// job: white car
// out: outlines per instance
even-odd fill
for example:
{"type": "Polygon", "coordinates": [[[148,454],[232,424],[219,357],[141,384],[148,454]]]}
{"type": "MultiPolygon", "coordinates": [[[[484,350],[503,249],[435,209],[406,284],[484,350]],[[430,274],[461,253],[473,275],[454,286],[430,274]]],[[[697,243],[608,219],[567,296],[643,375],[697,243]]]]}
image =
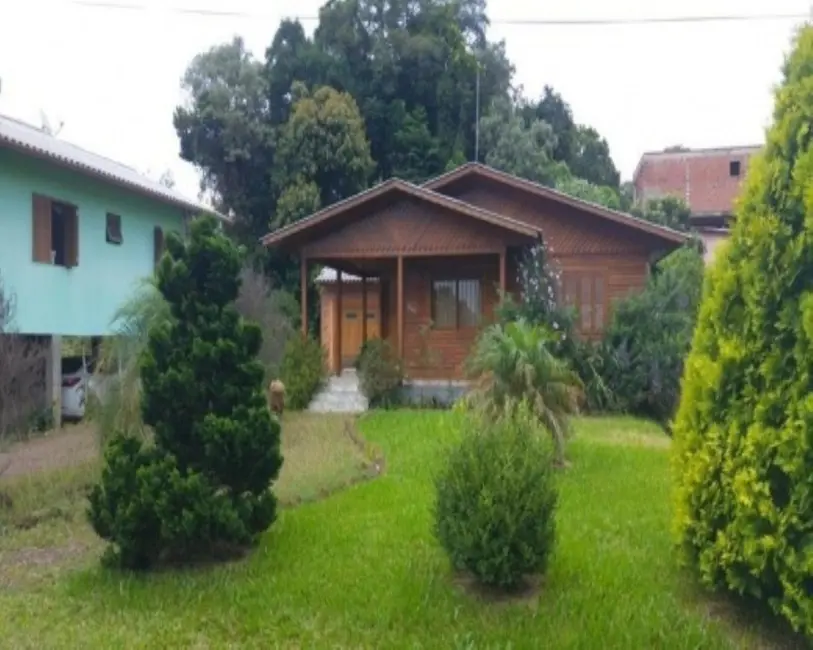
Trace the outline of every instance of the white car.
{"type": "Polygon", "coordinates": [[[92,372],[88,359],[82,356],[72,356],[62,358],[62,367],[61,412],[64,419],[81,419],[85,416],[86,399],[92,372]]]}

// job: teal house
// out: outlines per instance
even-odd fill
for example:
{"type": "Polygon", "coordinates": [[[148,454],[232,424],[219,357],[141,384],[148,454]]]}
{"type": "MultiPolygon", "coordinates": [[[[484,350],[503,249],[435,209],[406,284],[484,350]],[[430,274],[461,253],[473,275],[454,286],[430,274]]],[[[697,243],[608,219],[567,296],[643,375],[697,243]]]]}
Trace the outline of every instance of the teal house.
{"type": "Polygon", "coordinates": [[[169,231],[184,232],[188,218],[204,213],[218,214],[209,207],[186,198],[175,191],[138,173],[133,169],[59,139],[31,125],[0,115],[0,273],[6,291],[15,293],[16,313],[12,328],[20,334],[96,337],[111,334],[111,321],[118,307],[129,297],[140,280],[151,273],[163,249],[164,235],[169,231]]]}
{"type": "Polygon", "coordinates": [[[0,115],[0,276],[6,301],[11,297],[16,305],[10,320],[6,314],[0,324],[0,335],[21,336],[49,349],[43,399],[52,406],[56,422],[61,416],[62,336],[101,338],[114,333],[116,311],[152,272],[164,249],[165,235],[172,230],[184,234],[190,219],[205,212],[226,219],[208,206],[189,199],[119,163],[75,146],[31,125],[0,115]]]}

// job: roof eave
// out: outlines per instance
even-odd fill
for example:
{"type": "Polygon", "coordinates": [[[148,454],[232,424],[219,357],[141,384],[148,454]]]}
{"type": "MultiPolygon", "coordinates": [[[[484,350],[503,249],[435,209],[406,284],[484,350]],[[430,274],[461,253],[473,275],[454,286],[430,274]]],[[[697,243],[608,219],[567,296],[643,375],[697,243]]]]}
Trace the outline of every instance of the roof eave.
{"type": "Polygon", "coordinates": [[[261,244],[268,247],[282,245],[285,240],[342,212],[366,201],[394,190],[399,190],[410,196],[438,205],[492,225],[534,238],[539,234],[537,229],[520,222],[443,195],[396,178],[392,178],[376,186],[333,205],[301,220],[265,235],[260,240],[261,244]]]}
{"type": "Polygon", "coordinates": [[[5,147],[24,155],[50,162],[58,166],[68,169],[111,185],[126,189],[139,195],[163,203],[194,212],[208,214],[229,223],[234,222],[232,218],[217,211],[212,208],[153,192],[115,176],[69,160],[59,156],[52,155],[38,148],[29,147],[14,140],[7,138],[0,134],[0,147],[5,147]]]}
{"type": "Polygon", "coordinates": [[[480,173],[494,180],[504,182],[516,188],[523,189],[552,200],[557,200],[570,206],[587,212],[597,216],[609,219],[615,222],[647,233],[653,236],[660,237],[681,245],[690,239],[686,235],[667,227],[654,224],[625,213],[610,209],[605,207],[538,184],[478,163],[465,163],[456,169],[428,181],[422,186],[433,191],[443,187],[473,173],[480,173]]]}

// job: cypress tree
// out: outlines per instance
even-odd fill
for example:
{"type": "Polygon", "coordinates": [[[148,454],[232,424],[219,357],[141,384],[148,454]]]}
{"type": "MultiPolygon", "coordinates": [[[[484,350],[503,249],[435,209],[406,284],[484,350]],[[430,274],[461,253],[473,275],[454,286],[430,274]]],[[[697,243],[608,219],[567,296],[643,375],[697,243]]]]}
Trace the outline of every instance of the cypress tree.
{"type": "Polygon", "coordinates": [[[150,330],[148,345],[141,358],[142,404],[143,420],[154,431],[154,446],[128,436],[115,436],[107,450],[102,480],[90,495],[90,519],[99,535],[113,542],[112,556],[125,566],[142,569],[162,560],[206,557],[250,544],[275,521],[276,503],[270,488],[281,466],[279,421],[269,413],[264,394],[263,369],[257,357],[262,341],[259,326],[242,320],[234,305],[240,284],[241,254],[236,245],[218,231],[216,220],[208,217],[193,221],[188,243],[176,235],[167,237],[167,251],[157,270],[158,287],[170,307],[171,318],[150,330]]]}
{"type": "Polygon", "coordinates": [[[813,635],[813,127],[813,27],[801,30],[784,67],[782,84],[776,90],[774,117],[763,152],[752,161],[737,208],[731,239],[707,274],[692,350],[686,362],[681,402],[675,424],[674,462],[677,485],[676,529],[686,558],[706,584],[763,599],[797,629],[813,635]]]}

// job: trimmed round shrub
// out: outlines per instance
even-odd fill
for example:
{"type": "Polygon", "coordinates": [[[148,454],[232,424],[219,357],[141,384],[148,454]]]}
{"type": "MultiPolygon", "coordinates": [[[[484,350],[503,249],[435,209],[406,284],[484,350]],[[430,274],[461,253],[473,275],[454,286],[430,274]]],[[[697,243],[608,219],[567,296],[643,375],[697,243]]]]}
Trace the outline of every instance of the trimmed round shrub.
{"type": "Polygon", "coordinates": [[[555,511],[557,504],[554,458],[550,437],[527,406],[510,406],[494,419],[477,412],[461,414],[461,422],[466,430],[461,443],[450,453],[445,467],[436,482],[435,533],[455,569],[469,572],[483,585],[505,589],[517,588],[529,575],[544,573],[555,541],[555,511]]]}
{"type": "Polygon", "coordinates": [[[327,372],[324,348],[318,340],[295,335],[290,338],[285,347],[280,372],[281,379],[285,387],[286,399],[286,406],[292,410],[301,410],[307,408],[313,398],[324,382],[327,372]]]}
{"type": "Polygon", "coordinates": [[[375,408],[395,406],[399,403],[400,391],[403,384],[404,376],[402,363],[389,343],[381,339],[372,339],[365,342],[359,355],[358,364],[358,369],[361,391],[368,399],[370,406],[375,408]]]}
{"type": "Polygon", "coordinates": [[[674,461],[677,490],[676,527],[685,558],[707,585],[758,598],[808,636],[813,635],[813,341],[813,85],[813,28],[803,28],[784,67],[783,82],[777,90],[773,125],[768,131],[763,152],[751,161],[730,239],[707,273],[698,321],[683,380],[683,393],[674,428],[674,461]]]}

